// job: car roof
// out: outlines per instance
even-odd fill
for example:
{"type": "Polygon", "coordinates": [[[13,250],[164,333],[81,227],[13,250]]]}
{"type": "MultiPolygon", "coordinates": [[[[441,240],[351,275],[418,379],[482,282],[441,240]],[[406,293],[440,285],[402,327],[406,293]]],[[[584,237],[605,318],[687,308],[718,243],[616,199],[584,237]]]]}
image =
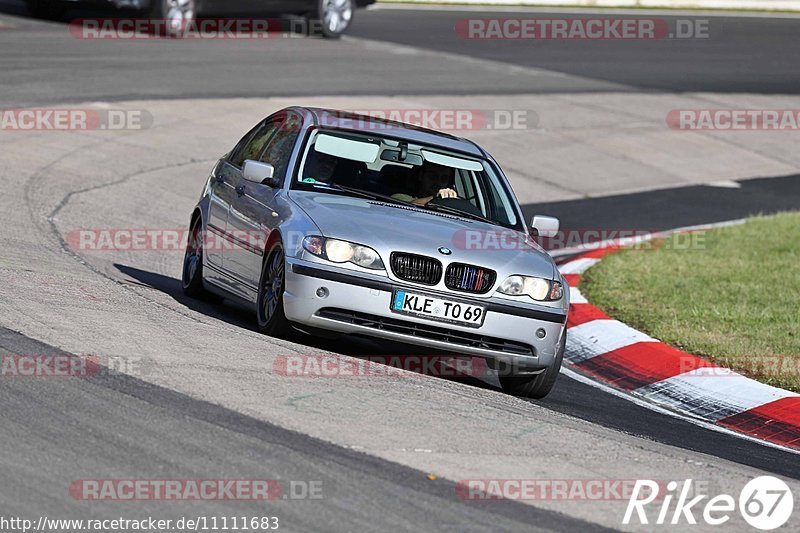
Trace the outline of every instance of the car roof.
{"type": "Polygon", "coordinates": [[[475,143],[467,139],[409,124],[346,111],[312,107],[294,108],[294,109],[307,111],[313,118],[315,125],[333,129],[338,129],[368,133],[379,132],[395,138],[399,138],[413,143],[436,146],[450,150],[481,157],[488,157],[488,154],[475,143]]]}

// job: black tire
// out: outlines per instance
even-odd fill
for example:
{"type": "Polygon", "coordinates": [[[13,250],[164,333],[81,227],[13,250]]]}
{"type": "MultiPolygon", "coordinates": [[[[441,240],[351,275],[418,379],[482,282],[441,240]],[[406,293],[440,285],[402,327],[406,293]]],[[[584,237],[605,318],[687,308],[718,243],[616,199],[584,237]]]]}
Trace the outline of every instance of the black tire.
{"type": "Polygon", "coordinates": [[[260,278],[257,302],[257,315],[258,329],[261,333],[271,336],[285,339],[293,336],[294,330],[285,315],[283,297],[285,289],[285,267],[286,263],[284,251],[280,241],[276,241],[265,255],[260,278]]]}
{"type": "Polygon", "coordinates": [[[207,291],[203,284],[203,256],[202,221],[199,216],[192,224],[190,228],[190,232],[184,258],[182,276],[182,289],[184,293],[191,298],[200,299],[215,303],[221,302],[222,298],[207,291]]]}
{"type": "Polygon", "coordinates": [[[56,0],[27,0],[26,4],[29,11],[34,17],[42,19],[55,20],[60,19],[66,13],[66,7],[63,2],[56,0]]]}
{"type": "Polygon", "coordinates": [[[308,15],[308,34],[334,39],[339,38],[350,26],[355,13],[356,5],[354,0],[317,0],[317,9],[308,15]]]}
{"type": "Polygon", "coordinates": [[[566,344],[566,333],[565,331],[554,361],[544,372],[534,376],[525,376],[503,375],[499,376],[500,383],[504,392],[517,396],[539,399],[546,397],[551,391],[559,375],[566,344]]]}

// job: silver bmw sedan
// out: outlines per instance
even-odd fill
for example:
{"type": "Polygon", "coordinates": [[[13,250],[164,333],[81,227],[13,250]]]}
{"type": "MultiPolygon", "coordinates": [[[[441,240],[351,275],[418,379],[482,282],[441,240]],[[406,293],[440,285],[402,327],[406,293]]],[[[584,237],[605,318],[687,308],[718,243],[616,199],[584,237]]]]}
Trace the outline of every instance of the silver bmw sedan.
{"type": "Polygon", "coordinates": [[[358,334],[403,342],[443,351],[482,357],[496,369],[503,388],[513,394],[542,398],[550,391],[559,373],[565,346],[569,292],[552,259],[532,237],[558,232],[557,219],[537,215],[529,227],[509,184],[496,161],[472,141],[410,125],[339,111],[296,107],[282,110],[262,121],[216,163],[191,216],[189,241],[182,274],[184,292],[192,297],[236,300],[254,309],[259,330],[268,335],[284,337],[298,331],[314,334],[358,334]]]}

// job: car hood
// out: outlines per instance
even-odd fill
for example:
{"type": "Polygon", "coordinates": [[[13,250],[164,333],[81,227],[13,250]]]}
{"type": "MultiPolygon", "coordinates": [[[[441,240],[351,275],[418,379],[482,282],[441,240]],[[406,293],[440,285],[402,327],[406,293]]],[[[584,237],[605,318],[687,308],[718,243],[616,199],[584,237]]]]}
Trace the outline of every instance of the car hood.
{"type": "Polygon", "coordinates": [[[436,257],[445,265],[454,262],[468,263],[494,269],[501,275],[521,274],[552,279],[556,276],[554,263],[548,254],[525,233],[451,215],[391,203],[326,193],[292,190],[289,197],[303,209],[326,237],[336,238],[373,247],[387,261],[391,252],[400,251],[436,257]],[[441,254],[440,247],[449,250],[449,255],[441,254]]]}

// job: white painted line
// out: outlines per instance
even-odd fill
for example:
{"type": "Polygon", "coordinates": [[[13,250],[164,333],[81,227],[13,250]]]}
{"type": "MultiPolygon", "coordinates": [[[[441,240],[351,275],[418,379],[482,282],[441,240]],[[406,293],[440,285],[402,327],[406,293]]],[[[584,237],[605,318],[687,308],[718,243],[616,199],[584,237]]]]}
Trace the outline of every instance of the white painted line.
{"type": "Polygon", "coordinates": [[[623,399],[654,412],[676,418],[687,422],[699,427],[759,444],[766,447],[773,448],[799,455],[800,451],[756,438],[746,434],[740,433],[724,427],[659,406],[649,401],[618,390],[606,384],[585,376],[563,365],[561,372],[565,377],[593,387],[616,397],[623,399]]]}
{"type": "Polygon", "coordinates": [[[741,187],[741,183],[731,180],[722,180],[718,181],[715,181],[704,184],[707,186],[719,188],[740,189],[741,187]]]}
{"type": "Polygon", "coordinates": [[[598,263],[601,260],[597,258],[580,258],[566,263],[557,267],[562,274],[581,274],[591,267],[598,263]]]}
{"type": "Polygon", "coordinates": [[[587,304],[588,300],[584,297],[579,289],[576,287],[569,286],[570,294],[570,304],[587,304]]]}
{"type": "Polygon", "coordinates": [[[598,319],[569,328],[567,339],[567,350],[565,355],[571,363],[578,363],[609,352],[640,342],[660,342],[616,320],[598,319]]]}
{"type": "Polygon", "coordinates": [[[671,407],[708,420],[714,421],[749,410],[785,397],[798,396],[794,393],[758,382],[729,370],[716,367],[702,367],[635,390],[634,394],[640,395],[654,402],[671,407]]]}

